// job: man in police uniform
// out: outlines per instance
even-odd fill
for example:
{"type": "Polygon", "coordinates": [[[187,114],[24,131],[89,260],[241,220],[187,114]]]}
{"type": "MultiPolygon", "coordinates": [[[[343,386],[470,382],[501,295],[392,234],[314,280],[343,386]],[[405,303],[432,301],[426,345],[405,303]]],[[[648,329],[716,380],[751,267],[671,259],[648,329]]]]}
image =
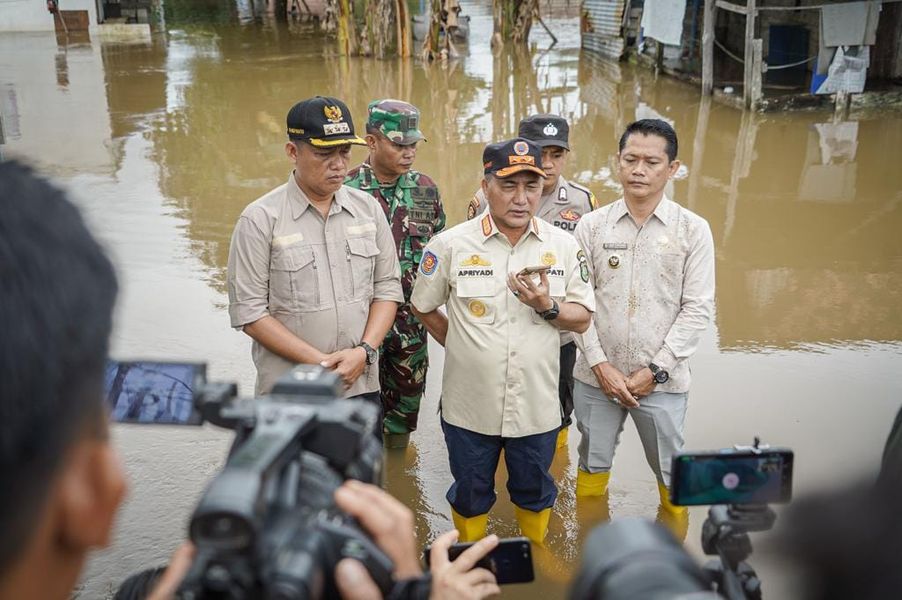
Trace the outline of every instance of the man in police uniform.
{"type": "Polygon", "coordinates": [[[409,300],[423,249],[434,233],[441,231],[445,225],[445,215],[437,186],[431,178],[412,169],[418,142],[425,139],[419,128],[419,111],[411,104],[397,100],[387,99],[369,103],[366,140],[370,153],[366,161],[349,172],[344,184],[371,193],[383,210],[390,226],[401,266],[401,280],[405,302],[399,306],[393,325],[382,344],[379,368],[381,399],[385,415],[383,427],[386,447],[405,448],[411,432],[415,430],[428,367],[427,332],[410,310],[409,300]]]}
{"type": "Polygon", "coordinates": [[[455,525],[464,541],[479,539],[486,534],[487,514],[495,500],[494,476],[502,448],[509,474],[508,487],[522,533],[537,543],[544,539],[557,490],[549,472],[561,419],[557,403],[548,403],[557,386],[559,353],[555,352],[560,331],[585,331],[594,309],[586,261],[573,237],[533,216],[542,192],[541,149],[523,138],[487,145],[483,153],[484,175],[482,186],[490,208],[479,217],[436,235],[424,252],[411,301],[415,313],[446,351],[441,400],[442,423],[454,482],[447,494],[455,525]],[[447,316],[438,310],[446,303],[447,316]]]}
{"type": "Polygon", "coordinates": [[[256,393],[268,393],[277,379],[297,363],[320,364],[341,374],[349,396],[379,403],[379,384],[376,363],[379,347],[394,319],[397,305],[403,301],[398,261],[390,230],[382,211],[369,194],[342,185],[348,166],[351,145],[366,143],[355,135],[351,116],[345,104],[334,98],[317,96],[297,103],[287,114],[288,141],[284,149],[295,168],[286,182],[247,206],[240,216],[232,237],[228,263],[229,312],[232,326],[241,329],[253,339],[253,357],[258,371],[256,393]]]}
{"type": "MultiPolygon", "coordinates": [[[[581,217],[597,207],[596,199],[591,191],[564,178],[563,174],[569,155],[569,126],[566,120],[560,116],[547,114],[537,114],[524,118],[519,125],[519,136],[533,142],[542,149],[542,168],[548,177],[543,181],[542,196],[535,215],[560,229],[572,233],[581,217]]],[[[572,334],[562,332],[560,338],[560,370],[558,390],[562,416],[562,426],[557,442],[558,449],[566,444],[569,427],[572,422],[573,402],[573,369],[576,357],[576,348],[572,334]]],[[[486,206],[484,192],[479,188],[468,206],[467,218],[472,219],[483,212],[486,206]]]]}
{"type": "Polygon", "coordinates": [[[593,327],[577,338],[581,352],[576,364],[574,398],[580,436],[576,496],[603,496],[607,491],[615,449],[627,415],[634,421],[650,467],[656,476],[660,498],[660,518],[683,537],[688,523],[686,509],[672,504],[669,495],[671,460],[682,447],[690,381],[689,359],[697,349],[701,333],[708,326],[713,313],[715,292],[714,241],[707,221],[665,197],[665,187],[679,167],[677,134],[667,122],[656,119],[645,119],[629,124],[619,141],[618,170],[624,197],[591,213],[580,222],[574,235],[587,255],[597,306],[593,327]]]}

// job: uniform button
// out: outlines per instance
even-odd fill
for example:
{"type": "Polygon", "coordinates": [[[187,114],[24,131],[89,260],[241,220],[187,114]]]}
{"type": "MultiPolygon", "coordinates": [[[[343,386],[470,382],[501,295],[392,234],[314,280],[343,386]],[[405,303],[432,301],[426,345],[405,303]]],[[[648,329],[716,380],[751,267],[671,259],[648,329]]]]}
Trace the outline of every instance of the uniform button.
{"type": "Polygon", "coordinates": [[[511,351],[510,355],[513,357],[515,357],[517,355],[516,351],[511,351]]]}
{"type": "Polygon", "coordinates": [[[511,321],[512,324],[517,322],[517,320],[514,316],[513,318],[512,316],[511,321]]]}

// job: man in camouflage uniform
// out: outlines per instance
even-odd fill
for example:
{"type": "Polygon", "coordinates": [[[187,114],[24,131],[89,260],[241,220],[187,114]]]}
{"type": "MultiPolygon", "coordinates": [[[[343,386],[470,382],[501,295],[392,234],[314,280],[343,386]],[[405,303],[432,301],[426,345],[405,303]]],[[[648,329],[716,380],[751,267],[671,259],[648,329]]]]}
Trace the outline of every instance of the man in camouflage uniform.
{"type": "MultiPolygon", "coordinates": [[[[581,217],[598,206],[593,193],[586,188],[565,179],[562,174],[569,155],[569,126],[566,120],[560,116],[547,114],[535,114],[522,119],[519,124],[518,136],[533,142],[542,149],[542,168],[547,175],[543,183],[542,196],[534,216],[572,234],[581,217]]],[[[574,383],[572,373],[576,357],[576,347],[571,333],[561,332],[559,398],[561,403],[562,425],[557,444],[558,449],[566,444],[569,426],[572,422],[574,383]]],[[[481,188],[468,205],[467,218],[471,219],[483,212],[487,205],[481,188]]]]}
{"type": "Polygon", "coordinates": [[[431,178],[412,169],[418,142],[425,139],[419,128],[419,110],[405,102],[388,99],[369,103],[366,141],[370,150],[369,159],[348,173],[344,184],[371,193],[382,207],[389,222],[397,248],[401,267],[404,302],[398,309],[395,320],[382,345],[379,373],[384,414],[384,434],[386,447],[406,447],[411,432],[416,429],[419,406],[424,389],[428,362],[426,330],[411,312],[409,301],[423,249],[432,236],[445,228],[445,215],[437,187],[431,178]]]}

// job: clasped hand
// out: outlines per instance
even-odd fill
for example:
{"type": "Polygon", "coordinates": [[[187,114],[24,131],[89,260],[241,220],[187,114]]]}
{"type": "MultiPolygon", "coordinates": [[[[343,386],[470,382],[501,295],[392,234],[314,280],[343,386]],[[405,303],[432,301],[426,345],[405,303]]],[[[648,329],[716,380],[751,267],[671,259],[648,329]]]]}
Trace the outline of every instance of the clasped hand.
{"type": "Polygon", "coordinates": [[[639,400],[648,395],[654,390],[656,384],[650,369],[645,367],[636,370],[627,377],[609,362],[605,362],[595,366],[593,371],[602,390],[607,396],[617,401],[626,408],[635,408],[639,406],[639,400]]]}
{"type": "Polygon", "coordinates": [[[327,355],[320,363],[322,367],[335,371],[342,379],[346,389],[351,387],[364,371],[366,364],[366,352],[363,347],[357,346],[357,347],[341,350],[327,355]]]}

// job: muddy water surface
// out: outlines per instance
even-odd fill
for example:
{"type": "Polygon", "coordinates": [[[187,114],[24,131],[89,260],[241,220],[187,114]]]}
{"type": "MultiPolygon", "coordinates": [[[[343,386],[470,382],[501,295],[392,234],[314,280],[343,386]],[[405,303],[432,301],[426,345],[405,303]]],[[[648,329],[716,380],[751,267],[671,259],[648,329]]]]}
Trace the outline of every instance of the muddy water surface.
{"type": "MultiPolygon", "coordinates": [[[[600,61],[580,53],[576,21],[550,21],[561,43],[549,50],[549,38],[536,31],[528,50],[490,53],[490,20],[474,8],[472,40],[458,61],[443,65],[336,57],[329,42],[303,27],[254,22],[178,29],[144,43],[59,45],[51,35],[0,35],[0,154],[26,160],[70,189],[115,259],[123,283],[114,342],[115,356],[207,360],[212,378],[237,380],[245,392],[252,390],[253,372],[247,337],[228,328],[224,282],[229,235],[243,206],[286,179],[290,168],[283,151],[284,114],[295,100],[320,93],[345,98],[360,127],[367,102],[378,97],[399,97],[419,105],[428,142],[421,145],[416,166],[439,182],[451,223],[460,221],[479,178],[482,145],[513,134],[518,120],[530,112],[555,112],[570,118],[572,152],[566,175],[591,188],[603,203],[616,199],[620,191],[611,171],[619,132],[633,119],[655,115],[672,121],[680,136],[680,157],[686,166],[671,190],[673,198],[710,220],[717,250],[717,314],[694,361],[686,446],[700,449],[749,442],[753,435],[796,449],[796,494],[832,487],[874,475],[891,418],[902,400],[902,378],[893,376],[902,358],[902,182],[895,155],[902,146],[902,114],[868,113],[835,123],[829,114],[746,115],[701,99],[694,88],[627,66],[600,61]]],[[[91,560],[80,591],[85,598],[101,598],[129,572],[162,562],[181,538],[202,485],[220,468],[230,435],[214,428],[176,429],[116,426],[115,435],[131,477],[131,495],[120,517],[114,545],[91,560]]],[[[606,514],[655,516],[655,484],[632,426],[628,425],[614,470],[608,506],[574,501],[576,429],[567,450],[558,454],[553,467],[561,490],[546,548],[537,552],[537,583],[506,590],[506,598],[561,598],[577,563],[579,545],[586,531],[606,514]]],[[[435,346],[420,428],[406,451],[387,454],[388,488],[416,511],[419,537],[424,544],[451,526],[445,494],[450,478],[436,414],[442,358],[435,346]]],[[[489,529],[514,536],[515,523],[501,474],[489,529]]],[[[755,555],[770,597],[788,597],[789,582],[774,561],[755,555]]],[[[692,509],[687,545],[696,555],[704,509],[692,509]]]]}

